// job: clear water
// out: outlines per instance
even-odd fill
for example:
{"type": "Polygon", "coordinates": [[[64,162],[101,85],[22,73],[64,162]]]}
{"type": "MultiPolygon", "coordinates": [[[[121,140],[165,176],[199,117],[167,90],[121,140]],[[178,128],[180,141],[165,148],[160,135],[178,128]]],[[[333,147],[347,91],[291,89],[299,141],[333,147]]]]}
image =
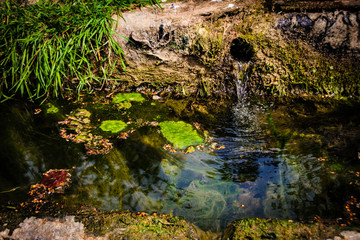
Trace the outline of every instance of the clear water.
{"type": "MultiPolygon", "coordinates": [[[[70,142],[60,138],[58,122],[64,119],[66,114],[77,107],[66,103],[60,106],[60,112],[54,115],[42,113],[35,115],[32,107],[19,103],[6,103],[1,105],[0,154],[1,162],[0,191],[4,191],[17,187],[11,194],[0,194],[0,200],[4,205],[9,200],[21,199],[28,190],[28,185],[41,181],[41,174],[50,169],[75,167],[72,173],[72,186],[62,197],[69,207],[84,204],[108,210],[114,209],[151,212],[179,215],[194,223],[204,230],[220,231],[231,221],[246,217],[257,217],[291,219],[309,219],[315,216],[332,217],[341,214],[343,203],[338,199],[340,179],[338,173],[330,173],[328,167],[313,154],[308,153],[293,155],[288,152],[286,145],[281,146],[265,132],[270,128],[264,117],[267,113],[263,104],[243,102],[232,107],[228,114],[211,123],[199,122],[208,128],[208,134],[212,139],[210,144],[216,143],[225,149],[213,150],[208,146],[202,151],[197,151],[187,154],[170,152],[162,148],[167,141],[162,137],[158,127],[137,125],[137,129],[126,140],[110,137],[114,147],[107,155],[88,156],[82,144],[70,142]]],[[[127,115],[110,105],[91,103],[81,106],[93,112],[91,120],[98,134],[105,134],[98,130],[98,120],[114,119],[158,121],[178,119],[169,107],[158,102],[147,101],[141,104],[134,104],[127,115]]]]}

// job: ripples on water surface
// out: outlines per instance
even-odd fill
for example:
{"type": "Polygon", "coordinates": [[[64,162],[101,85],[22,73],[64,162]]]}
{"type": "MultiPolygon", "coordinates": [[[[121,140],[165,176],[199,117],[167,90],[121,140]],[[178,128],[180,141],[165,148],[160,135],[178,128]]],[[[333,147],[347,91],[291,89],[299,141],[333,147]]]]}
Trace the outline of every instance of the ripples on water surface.
{"type": "MultiPolygon", "coordinates": [[[[2,105],[1,127],[1,158],[2,166],[0,190],[4,191],[16,187],[26,187],[39,181],[42,173],[51,168],[67,168],[76,167],[72,173],[72,186],[63,197],[68,207],[83,203],[105,209],[128,209],[134,211],[158,212],[183,216],[203,229],[218,231],[231,221],[245,217],[257,217],[291,219],[309,219],[317,215],[327,217],[330,209],[334,216],[343,210],[334,199],[331,191],[339,182],[335,173],[330,173],[328,167],[315,156],[308,153],[292,155],[284,141],[275,140],[269,133],[271,127],[266,117],[269,113],[261,103],[244,103],[234,106],[232,112],[212,125],[199,123],[209,127],[209,135],[214,143],[226,148],[212,151],[206,147],[204,151],[196,151],[188,154],[172,153],[162,148],[166,142],[160,133],[158,127],[145,126],[138,129],[126,140],[112,138],[115,147],[107,155],[86,156],[83,145],[64,141],[59,135],[56,116],[45,118],[44,114],[34,115],[32,111],[22,104],[6,104],[2,105]]],[[[150,111],[162,116],[160,120],[176,120],[171,113],[159,106],[150,111]]],[[[119,119],[120,112],[107,110],[94,115],[94,122],[97,117],[119,119]]],[[[133,112],[134,116],[149,115],[148,110],[141,110],[133,112]]],[[[17,198],[20,193],[14,192],[12,196],[1,197],[5,203],[9,198],[17,198]]],[[[96,106],[87,105],[88,110],[96,112],[96,106]]],[[[155,105],[146,103],[132,108],[155,105]]],[[[68,114],[70,110],[64,107],[63,114],[68,114]]]]}

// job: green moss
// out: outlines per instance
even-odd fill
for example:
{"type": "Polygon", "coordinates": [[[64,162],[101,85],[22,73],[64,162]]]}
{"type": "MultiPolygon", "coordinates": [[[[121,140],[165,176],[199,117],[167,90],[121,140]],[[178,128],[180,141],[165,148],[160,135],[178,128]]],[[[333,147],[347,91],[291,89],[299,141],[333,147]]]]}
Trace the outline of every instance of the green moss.
{"type": "Polygon", "coordinates": [[[138,102],[142,102],[146,99],[139,93],[118,93],[113,99],[113,103],[131,102],[132,101],[138,102]]]}
{"type": "Polygon", "coordinates": [[[223,239],[291,239],[324,239],[331,238],[337,234],[338,229],[331,227],[326,226],[320,223],[308,224],[304,224],[295,222],[291,222],[278,220],[269,220],[254,218],[249,218],[234,222],[227,227],[225,231],[223,239]]]}
{"type": "Polygon", "coordinates": [[[119,108],[120,109],[128,109],[132,107],[132,106],[131,102],[123,102],[119,103],[118,109],[119,108]]]}
{"type": "Polygon", "coordinates": [[[204,65],[212,66],[218,62],[219,62],[223,55],[224,51],[224,41],[223,43],[224,35],[222,32],[214,30],[215,25],[214,27],[212,23],[210,26],[202,27],[198,29],[197,37],[196,37],[191,49],[192,54],[197,55],[201,60],[204,65]]]}
{"type": "Polygon", "coordinates": [[[50,103],[48,103],[47,106],[48,108],[46,109],[46,113],[50,114],[54,114],[58,112],[59,110],[59,108],[58,108],[52,104],[50,103]]]}
{"type": "MultiPolygon", "coordinates": [[[[87,230],[97,235],[104,235],[106,234],[109,239],[174,239],[205,239],[205,233],[192,225],[181,218],[170,215],[159,215],[155,214],[151,215],[144,213],[134,214],[127,212],[102,212],[98,211],[95,215],[90,212],[82,212],[76,217],[81,220],[87,230]]],[[[207,233],[213,237],[208,239],[215,239],[216,235],[213,233],[207,233]]]]}
{"type": "Polygon", "coordinates": [[[116,133],[121,131],[128,126],[127,125],[127,124],[120,120],[105,120],[107,121],[103,121],[100,127],[103,131],[109,131],[113,133],[116,133]]]}
{"type": "Polygon", "coordinates": [[[158,125],[161,127],[161,131],[162,133],[168,141],[172,143],[175,148],[180,149],[185,149],[190,146],[195,145],[203,144],[205,142],[193,128],[192,125],[189,124],[182,121],[174,122],[176,121],[164,121],[166,122],[162,122],[158,125]]]}

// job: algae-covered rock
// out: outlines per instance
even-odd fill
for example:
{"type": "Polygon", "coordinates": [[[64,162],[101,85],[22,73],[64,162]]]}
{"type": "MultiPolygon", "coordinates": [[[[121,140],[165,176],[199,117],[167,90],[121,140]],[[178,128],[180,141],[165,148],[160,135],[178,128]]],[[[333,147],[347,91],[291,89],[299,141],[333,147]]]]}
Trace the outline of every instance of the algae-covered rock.
{"type": "Polygon", "coordinates": [[[204,143],[204,139],[200,137],[196,130],[193,129],[192,125],[189,124],[182,121],[166,121],[159,123],[159,125],[161,127],[161,131],[164,136],[168,141],[172,143],[175,148],[180,149],[185,149],[190,146],[203,144],[204,143]]]}
{"type": "Polygon", "coordinates": [[[127,124],[124,122],[120,120],[105,120],[107,121],[103,121],[100,127],[103,131],[109,131],[113,133],[116,133],[121,131],[127,127],[127,124]]]}
{"type": "Polygon", "coordinates": [[[138,102],[142,102],[146,99],[139,93],[118,93],[113,99],[113,103],[132,102],[130,101],[138,102]]]}
{"type": "Polygon", "coordinates": [[[232,240],[241,239],[328,239],[336,235],[338,229],[331,227],[326,226],[320,223],[306,224],[296,222],[279,220],[270,220],[254,218],[249,218],[236,221],[227,226],[222,239],[234,239],[232,240]]]}

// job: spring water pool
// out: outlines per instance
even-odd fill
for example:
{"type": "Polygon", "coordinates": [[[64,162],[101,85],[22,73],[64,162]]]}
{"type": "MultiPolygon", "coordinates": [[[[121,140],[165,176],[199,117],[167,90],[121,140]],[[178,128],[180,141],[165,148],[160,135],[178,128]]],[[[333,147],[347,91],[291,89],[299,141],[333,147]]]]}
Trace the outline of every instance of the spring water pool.
{"type": "Polygon", "coordinates": [[[320,216],[326,218],[342,217],[345,201],[342,196],[346,189],[344,181],[344,166],[338,163],[316,142],[320,139],[310,134],[295,134],[295,130],[286,129],[284,135],[271,117],[276,115],[269,104],[247,101],[230,106],[228,111],[217,116],[198,114],[185,114],[186,106],[180,112],[176,100],[166,101],[155,101],[148,98],[139,101],[132,99],[115,103],[106,96],[85,102],[60,102],[42,106],[41,113],[30,105],[17,102],[5,103],[1,105],[0,155],[1,163],[0,199],[3,206],[10,201],[24,199],[29,185],[40,181],[42,173],[50,169],[71,169],[72,183],[69,189],[59,197],[66,207],[73,208],[84,204],[107,210],[113,209],[163,213],[181,216],[205,230],[219,231],[232,221],[246,217],[254,217],[305,220],[320,216]],[[172,140],[165,137],[158,123],[165,121],[186,122],[203,139],[203,143],[187,147],[181,150],[173,147],[172,140]],[[101,130],[100,125],[104,120],[120,120],[128,125],[122,132],[113,133],[101,130]],[[93,146],[104,139],[108,139],[112,149],[103,150],[102,154],[89,154],[89,148],[83,146],[93,146]],[[75,142],[70,139],[69,134],[80,136],[84,141],[75,142]],[[306,142],[315,142],[304,148],[300,148],[306,142]],[[62,131],[66,131],[65,137],[60,135],[62,131]],[[298,141],[290,140],[296,135],[298,141]],[[18,188],[8,193],[3,193],[14,188],[18,188]]]}

